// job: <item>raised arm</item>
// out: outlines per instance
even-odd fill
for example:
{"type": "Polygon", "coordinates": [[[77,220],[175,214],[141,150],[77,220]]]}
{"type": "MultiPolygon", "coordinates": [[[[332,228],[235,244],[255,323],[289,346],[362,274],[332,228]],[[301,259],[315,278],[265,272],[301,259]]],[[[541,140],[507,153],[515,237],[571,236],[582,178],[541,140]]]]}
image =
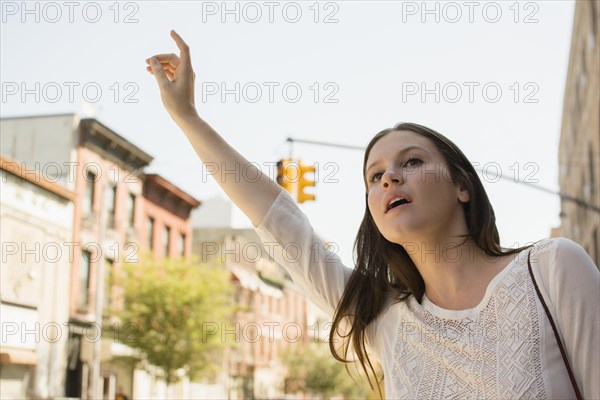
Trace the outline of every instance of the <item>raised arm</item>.
{"type": "Polygon", "coordinates": [[[256,227],[260,224],[282,189],[273,181],[253,164],[249,163],[244,157],[233,148],[213,129],[198,115],[195,105],[194,96],[194,86],[195,74],[192,67],[189,47],[177,33],[172,30],[171,35],[180,50],[180,56],[173,54],[161,54],[153,56],[145,61],[150,65],[146,68],[156,78],[160,91],[162,101],[166,109],[174,121],[183,131],[196,152],[202,161],[207,164],[215,164],[228,170],[243,170],[248,173],[241,174],[240,179],[219,179],[215,176],[216,180],[225,192],[250,220],[256,227]],[[246,177],[252,177],[251,181],[247,181],[246,177]],[[255,178],[260,175],[260,179],[255,178]]]}

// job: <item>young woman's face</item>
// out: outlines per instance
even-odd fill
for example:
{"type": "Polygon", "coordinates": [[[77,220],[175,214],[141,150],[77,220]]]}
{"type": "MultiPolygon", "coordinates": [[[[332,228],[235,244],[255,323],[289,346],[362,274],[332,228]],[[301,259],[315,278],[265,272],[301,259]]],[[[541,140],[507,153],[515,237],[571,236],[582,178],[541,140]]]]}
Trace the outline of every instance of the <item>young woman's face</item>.
{"type": "Polygon", "coordinates": [[[442,155],[428,138],[410,131],[392,131],[377,141],[369,153],[366,165],[366,176],[368,200],[368,206],[375,223],[382,234],[389,241],[403,245],[415,241],[447,240],[450,236],[468,233],[462,203],[469,201],[469,194],[454,184],[442,155]]]}

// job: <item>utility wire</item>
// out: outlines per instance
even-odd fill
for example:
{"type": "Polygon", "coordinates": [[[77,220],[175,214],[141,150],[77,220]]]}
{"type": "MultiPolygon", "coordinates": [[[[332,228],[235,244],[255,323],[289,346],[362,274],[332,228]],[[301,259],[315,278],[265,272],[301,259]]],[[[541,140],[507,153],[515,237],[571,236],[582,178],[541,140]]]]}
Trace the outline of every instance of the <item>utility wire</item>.
{"type": "MultiPolygon", "coordinates": [[[[600,213],[600,207],[591,204],[585,201],[570,195],[552,190],[542,186],[529,182],[519,180],[515,180],[510,177],[500,174],[499,178],[510,181],[517,184],[518,183],[543,192],[559,196],[561,200],[570,201],[585,209],[600,213]]],[[[352,150],[359,150],[364,151],[365,147],[326,142],[316,141],[303,139],[299,139],[288,137],[286,141],[292,145],[294,142],[322,146],[341,148],[352,150]]],[[[481,173],[485,172],[480,168],[474,168],[481,173]]]]}

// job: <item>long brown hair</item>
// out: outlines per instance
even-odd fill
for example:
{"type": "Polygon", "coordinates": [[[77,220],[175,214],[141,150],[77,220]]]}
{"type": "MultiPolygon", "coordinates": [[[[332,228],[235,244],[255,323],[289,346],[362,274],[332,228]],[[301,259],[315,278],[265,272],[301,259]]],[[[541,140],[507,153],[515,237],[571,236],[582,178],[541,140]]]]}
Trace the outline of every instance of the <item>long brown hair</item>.
{"type": "MultiPolygon", "coordinates": [[[[372,389],[371,375],[377,380],[375,370],[366,352],[366,328],[380,313],[391,296],[394,302],[404,301],[412,295],[420,303],[425,290],[425,284],[419,272],[403,246],[389,241],[383,237],[376,225],[369,209],[365,194],[365,213],[354,244],[355,260],[356,265],[337,307],[333,320],[329,343],[332,354],[339,361],[346,363],[352,362],[349,356],[352,349],[367,377],[372,389]],[[336,349],[335,344],[338,338],[342,338],[342,345],[336,349]]],[[[483,186],[474,168],[462,151],[451,141],[440,133],[424,126],[412,123],[399,123],[392,128],[386,129],[376,134],[366,148],[363,164],[363,178],[365,178],[366,163],[372,147],[381,138],[394,131],[410,131],[428,138],[443,156],[452,182],[467,190],[470,196],[469,201],[463,205],[468,233],[464,238],[466,243],[469,239],[488,256],[501,256],[519,252],[523,248],[509,249],[501,248],[493,209],[483,186]]]]}

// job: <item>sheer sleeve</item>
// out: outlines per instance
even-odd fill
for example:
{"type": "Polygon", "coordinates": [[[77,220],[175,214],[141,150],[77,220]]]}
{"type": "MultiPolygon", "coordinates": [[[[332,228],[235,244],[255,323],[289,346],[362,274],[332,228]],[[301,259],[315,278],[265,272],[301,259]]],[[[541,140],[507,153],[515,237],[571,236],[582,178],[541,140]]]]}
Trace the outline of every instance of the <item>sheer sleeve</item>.
{"type": "Polygon", "coordinates": [[[544,296],[550,302],[549,307],[561,336],[576,380],[584,398],[600,400],[600,273],[590,257],[580,245],[566,238],[553,239],[552,250],[539,255],[540,267],[547,264],[548,268],[539,268],[542,276],[544,296]]]}
{"type": "Polygon", "coordinates": [[[328,315],[332,317],[341,297],[352,270],[343,265],[338,255],[330,251],[325,244],[314,232],[307,218],[291,198],[288,193],[282,190],[267,213],[263,221],[255,229],[270,257],[284,267],[288,272],[293,280],[306,295],[312,301],[328,315]]]}

